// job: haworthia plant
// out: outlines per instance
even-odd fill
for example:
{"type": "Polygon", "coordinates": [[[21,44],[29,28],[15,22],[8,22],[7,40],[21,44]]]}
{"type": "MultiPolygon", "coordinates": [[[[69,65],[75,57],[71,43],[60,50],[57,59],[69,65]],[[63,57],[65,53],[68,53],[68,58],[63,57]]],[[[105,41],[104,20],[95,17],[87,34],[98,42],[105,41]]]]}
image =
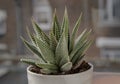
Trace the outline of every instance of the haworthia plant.
{"type": "Polygon", "coordinates": [[[33,59],[21,59],[21,61],[31,65],[36,66],[40,68],[41,73],[48,74],[62,73],[70,71],[79,68],[81,64],[85,55],[86,50],[89,48],[92,42],[92,40],[88,40],[89,35],[90,37],[91,31],[90,29],[89,31],[86,29],[79,35],[77,39],[76,38],[76,34],[78,30],[81,20],[82,14],[81,14],[76,23],[72,31],[71,35],[69,35],[69,21],[67,11],[67,9],[65,9],[65,11],[62,24],[60,26],[56,13],[56,9],[53,18],[53,23],[52,28],[50,31],[49,36],[42,31],[42,30],[36,22],[32,18],[32,23],[35,33],[35,34],[30,33],[28,28],[27,27],[27,31],[29,38],[30,36],[31,42],[26,41],[23,37],[22,39],[24,43],[27,47],[30,50],[39,57],[37,61],[33,59]]]}

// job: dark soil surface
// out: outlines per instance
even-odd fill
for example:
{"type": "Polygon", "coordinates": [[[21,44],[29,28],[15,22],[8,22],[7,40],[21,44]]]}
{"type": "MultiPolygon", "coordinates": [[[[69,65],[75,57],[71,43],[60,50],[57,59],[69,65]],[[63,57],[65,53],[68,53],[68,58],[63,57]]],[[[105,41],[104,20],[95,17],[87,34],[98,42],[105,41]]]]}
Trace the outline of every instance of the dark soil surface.
{"type": "MultiPolygon", "coordinates": [[[[91,66],[87,62],[83,61],[82,64],[77,69],[73,70],[72,69],[70,71],[67,72],[59,72],[57,74],[53,74],[51,73],[51,74],[49,74],[49,75],[67,75],[67,74],[75,74],[75,73],[80,73],[80,72],[83,72],[87,70],[90,69],[91,66]]],[[[31,66],[29,70],[35,73],[37,73],[37,74],[43,74],[43,73],[41,73],[40,68],[36,67],[36,66],[32,66],[32,67],[31,66]]],[[[47,75],[48,75],[48,74],[47,75]]]]}

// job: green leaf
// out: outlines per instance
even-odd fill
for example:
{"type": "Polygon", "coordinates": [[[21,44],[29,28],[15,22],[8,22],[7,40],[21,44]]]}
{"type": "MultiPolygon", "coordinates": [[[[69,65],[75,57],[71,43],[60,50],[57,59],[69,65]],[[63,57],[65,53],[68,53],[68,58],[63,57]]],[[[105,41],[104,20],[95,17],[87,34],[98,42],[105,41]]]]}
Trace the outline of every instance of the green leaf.
{"type": "Polygon", "coordinates": [[[40,39],[36,38],[36,41],[40,50],[41,55],[43,56],[48,63],[52,63],[55,64],[55,61],[54,54],[49,45],[40,39]]]}
{"type": "Polygon", "coordinates": [[[50,35],[50,46],[51,50],[55,53],[56,48],[57,44],[57,41],[52,31],[51,30],[49,37],[50,35]]]}
{"type": "Polygon", "coordinates": [[[26,31],[27,29],[27,33],[33,44],[36,45],[36,42],[33,34],[31,34],[27,26],[26,31]]]}
{"type": "Polygon", "coordinates": [[[56,48],[55,56],[57,57],[55,57],[57,62],[59,66],[61,66],[66,63],[70,61],[69,59],[68,50],[67,43],[66,42],[65,35],[64,32],[60,39],[56,48]]]}
{"type": "Polygon", "coordinates": [[[30,65],[32,65],[36,66],[36,61],[32,59],[21,59],[19,60],[30,65]]]}
{"type": "Polygon", "coordinates": [[[87,39],[91,32],[91,29],[88,33],[86,29],[85,29],[82,33],[81,35],[80,33],[80,35],[76,41],[75,47],[74,47],[72,52],[70,54],[70,59],[74,58],[73,57],[76,53],[82,46],[87,39]]]}
{"type": "Polygon", "coordinates": [[[72,67],[72,62],[68,62],[66,63],[61,67],[61,71],[67,72],[65,71],[70,71],[72,67]]]}
{"type": "Polygon", "coordinates": [[[44,33],[36,22],[32,19],[31,22],[32,20],[32,24],[34,28],[35,32],[36,33],[38,38],[43,40],[44,41],[49,44],[49,40],[48,36],[44,33]]]}
{"type": "Polygon", "coordinates": [[[65,8],[65,11],[62,24],[61,29],[61,36],[63,32],[65,35],[67,45],[69,48],[69,21],[68,17],[67,8],[65,8]]]}
{"type": "Polygon", "coordinates": [[[44,69],[44,68],[47,69],[58,70],[58,67],[56,65],[52,64],[44,63],[45,64],[40,63],[36,63],[36,67],[37,66],[44,69]]]}
{"type": "Polygon", "coordinates": [[[76,34],[80,25],[81,21],[82,14],[81,12],[80,16],[77,21],[72,31],[71,37],[70,40],[70,47],[69,52],[71,52],[73,48],[75,39],[76,34]]]}
{"type": "Polygon", "coordinates": [[[82,64],[84,56],[85,55],[83,55],[79,57],[74,64],[73,68],[72,69],[74,70],[78,68],[80,68],[78,67],[82,64]]]}
{"type": "Polygon", "coordinates": [[[53,18],[53,24],[52,29],[53,27],[52,31],[53,29],[53,33],[55,36],[57,41],[59,41],[60,37],[60,32],[61,30],[58,20],[56,13],[56,10],[55,10],[53,18]]]}
{"type": "Polygon", "coordinates": [[[37,48],[33,45],[28,42],[23,38],[21,36],[21,38],[28,49],[30,50],[35,54],[42,60],[45,62],[46,62],[46,61],[37,48]]]}
{"type": "Polygon", "coordinates": [[[88,38],[92,31],[92,30],[91,28],[88,32],[87,29],[85,29],[78,37],[76,40],[75,46],[76,46],[82,41],[86,40],[88,38]]]}
{"type": "Polygon", "coordinates": [[[74,65],[80,57],[81,56],[83,56],[88,48],[89,48],[92,43],[92,40],[88,41],[86,41],[83,45],[77,52],[74,56],[72,60],[71,60],[74,65]]]}
{"type": "Polygon", "coordinates": [[[77,59],[81,56],[86,48],[88,42],[86,41],[82,43],[81,44],[77,52],[76,52],[71,60],[73,64],[75,63],[77,59]]]}
{"type": "Polygon", "coordinates": [[[50,74],[54,73],[54,74],[58,72],[56,70],[44,69],[40,69],[41,72],[45,74],[50,74]]]}

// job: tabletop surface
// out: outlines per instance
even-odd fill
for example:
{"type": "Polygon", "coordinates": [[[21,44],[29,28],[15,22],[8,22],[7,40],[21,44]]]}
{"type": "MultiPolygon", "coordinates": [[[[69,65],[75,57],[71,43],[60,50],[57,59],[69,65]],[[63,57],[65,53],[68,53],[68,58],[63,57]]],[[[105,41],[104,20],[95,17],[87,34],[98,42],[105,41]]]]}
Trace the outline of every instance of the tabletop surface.
{"type": "Polygon", "coordinates": [[[120,73],[114,73],[104,72],[98,73],[100,72],[95,72],[94,75],[93,84],[120,84],[120,73]]]}

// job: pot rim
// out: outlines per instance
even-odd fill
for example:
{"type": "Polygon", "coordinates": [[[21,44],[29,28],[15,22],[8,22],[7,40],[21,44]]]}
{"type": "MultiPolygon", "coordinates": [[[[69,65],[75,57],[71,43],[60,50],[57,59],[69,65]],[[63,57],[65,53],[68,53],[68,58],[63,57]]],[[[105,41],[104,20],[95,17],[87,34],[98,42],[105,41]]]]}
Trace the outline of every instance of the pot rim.
{"type": "Polygon", "coordinates": [[[52,77],[58,77],[67,76],[71,76],[81,74],[81,75],[91,71],[93,71],[93,64],[89,63],[87,63],[91,66],[90,69],[87,70],[79,73],[70,74],[64,75],[49,75],[39,74],[31,71],[28,69],[32,66],[31,65],[27,67],[27,73],[32,75],[39,76],[52,77]]]}

